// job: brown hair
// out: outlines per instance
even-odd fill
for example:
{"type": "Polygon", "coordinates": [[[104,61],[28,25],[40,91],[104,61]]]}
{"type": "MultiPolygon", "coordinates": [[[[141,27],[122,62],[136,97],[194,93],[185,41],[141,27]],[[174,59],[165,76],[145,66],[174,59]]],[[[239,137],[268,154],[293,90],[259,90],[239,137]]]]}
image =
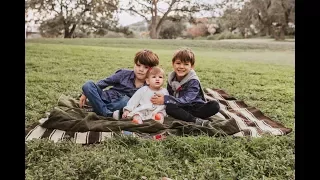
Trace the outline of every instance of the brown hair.
{"type": "Polygon", "coordinates": [[[146,49],[142,50],[136,53],[135,57],[134,58],[134,63],[137,64],[139,62],[141,64],[152,67],[155,66],[157,66],[159,63],[159,59],[157,55],[157,54],[154,53],[150,50],[149,50],[146,49]]]}
{"type": "Polygon", "coordinates": [[[187,48],[182,48],[178,50],[174,53],[172,60],[172,64],[173,62],[174,64],[175,60],[179,59],[183,62],[190,62],[192,66],[194,65],[195,61],[195,56],[191,49],[187,48]]]}
{"type": "Polygon", "coordinates": [[[163,76],[165,76],[165,73],[163,69],[157,66],[155,67],[153,67],[148,70],[147,73],[146,77],[148,78],[150,75],[155,75],[161,73],[162,73],[163,76]]]}

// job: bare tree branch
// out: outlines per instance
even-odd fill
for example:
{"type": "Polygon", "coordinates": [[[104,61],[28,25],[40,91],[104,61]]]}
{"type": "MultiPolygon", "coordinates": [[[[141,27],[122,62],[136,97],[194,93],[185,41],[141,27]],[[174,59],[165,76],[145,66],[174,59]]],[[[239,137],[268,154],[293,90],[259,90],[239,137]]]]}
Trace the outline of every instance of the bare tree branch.
{"type": "Polygon", "coordinates": [[[167,16],[171,11],[172,6],[176,3],[176,0],[172,0],[170,4],[168,9],[159,21],[159,22],[156,27],[157,31],[159,29],[161,25],[167,17],[167,16]]]}
{"type": "Polygon", "coordinates": [[[141,13],[137,11],[131,6],[130,8],[126,9],[121,9],[124,10],[128,10],[135,13],[143,18],[147,21],[149,21],[147,17],[141,13]]]}
{"type": "Polygon", "coordinates": [[[153,7],[147,6],[147,5],[142,3],[137,0],[133,0],[138,4],[143,6],[147,9],[149,10],[153,7]]]}
{"type": "Polygon", "coordinates": [[[116,25],[114,17],[114,11],[118,9],[119,0],[91,0],[90,2],[86,0],[28,0],[28,8],[38,11],[42,15],[39,17],[35,16],[35,21],[41,21],[41,26],[43,24],[42,30],[53,33],[58,34],[64,30],[65,37],[69,39],[79,26],[82,26],[82,22],[84,21],[88,22],[91,21],[90,25],[95,24],[107,23],[111,24],[116,25]],[[111,22],[107,22],[108,19],[111,22]],[[54,15],[54,17],[51,16],[54,15]]]}

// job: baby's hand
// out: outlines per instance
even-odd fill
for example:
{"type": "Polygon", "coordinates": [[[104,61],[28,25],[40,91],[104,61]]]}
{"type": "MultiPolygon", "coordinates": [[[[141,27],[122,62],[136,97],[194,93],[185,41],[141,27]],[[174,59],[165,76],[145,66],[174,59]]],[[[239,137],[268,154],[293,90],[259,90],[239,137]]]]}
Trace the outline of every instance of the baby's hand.
{"type": "Polygon", "coordinates": [[[123,115],[122,113],[122,118],[126,118],[127,116],[130,112],[128,110],[124,110],[123,115]]]}

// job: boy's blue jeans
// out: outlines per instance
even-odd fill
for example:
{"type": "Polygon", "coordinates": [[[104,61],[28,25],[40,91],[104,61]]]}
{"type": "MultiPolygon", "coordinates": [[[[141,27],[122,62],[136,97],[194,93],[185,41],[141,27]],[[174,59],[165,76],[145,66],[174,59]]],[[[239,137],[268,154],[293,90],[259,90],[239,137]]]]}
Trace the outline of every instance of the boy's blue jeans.
{"type": "Polygon", "coordinates": [[[123,109],[127,104],[130,98],[129,97],[125,95],[121,97],[117,100],[113,102],[110,102],[106,101],[102,98],[103,94],[102,89],[101,89],[92,81],[88,81],[83,85],[82,89],[84,94],[87,98],[92,106],[94,111],[95,112],[99,115],[101,115],[107,117],[112,117],[114,111],[123,109]]]}

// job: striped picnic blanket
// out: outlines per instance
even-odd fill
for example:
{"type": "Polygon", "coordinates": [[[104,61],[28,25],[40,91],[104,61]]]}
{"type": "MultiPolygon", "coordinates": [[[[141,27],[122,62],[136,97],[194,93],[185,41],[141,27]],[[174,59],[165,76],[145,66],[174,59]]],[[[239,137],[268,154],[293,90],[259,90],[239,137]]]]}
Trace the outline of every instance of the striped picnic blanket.
{"type": "Polygon", "coordinates": [[[220,89],[215,89],[205,88],[206,100],[210,101],[214,100],[219,102],[221,109],[217,114],[209,118],[212,128],[199,126],[194,124],[175,119],[171,117],[166,117],[164,123],[161,124],[153,120],[147,120],[142,124],[138,125],[133,123],[128,118],[120,121],[110,118],[99,116],[95,113],[91,112],[87,112],[83,109],[79,109],[78,100],[68,96],[62,95],[58,101],[58,106],[51,111],[48,117],[42,119],[26,129],[25,141],[47,138],[55,142],[63,140],[70,140],[76,143],[85,144],[99,143],[105,139],[118,136],[125,135],[144,138],[157,139],[162,139],[171,135],[177,136],[188,135],[195,135],[206,134],[210,136],[223,136],[230,135],[239,137],[243,136],[260,137],[267,134],[280,136],[290,133],[293,129],[284,127],[281,123],[275,121],[266,116],[258,109],[254,107],[250,107],[243,102],[229,95],[224,91],[220,89]]]}

